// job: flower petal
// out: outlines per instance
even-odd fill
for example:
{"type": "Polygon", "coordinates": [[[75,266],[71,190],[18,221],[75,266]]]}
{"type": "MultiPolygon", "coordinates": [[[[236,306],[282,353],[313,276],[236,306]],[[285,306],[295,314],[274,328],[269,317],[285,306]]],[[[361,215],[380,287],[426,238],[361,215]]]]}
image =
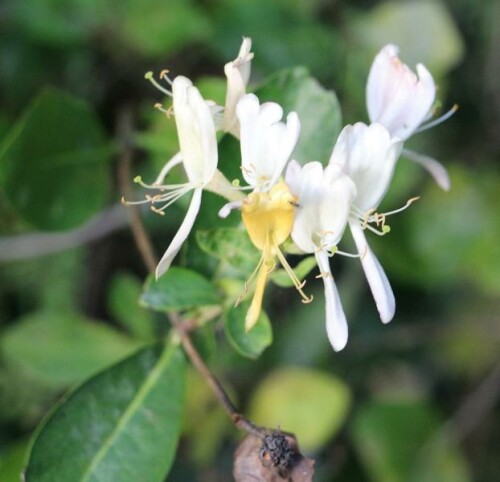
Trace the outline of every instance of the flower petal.
{"type": "Polygon", "coordinates": [[[359,122],[353,125],[346,126],[340,134],[332,153],[329,164],[338,166],[355,182],[357,194],[353,202],[358,208],[364,211],[377,207],[389,187],[393,174],[396,162],[402,149],[402,141],[397,138],[392,138],[386,128],[380,124],[375,123],[368,126],[363,123],[359,122]]]}
{"type": "Polygon", "coordinates": [[[224,70],[227,80],[227,86],[223,122],[223,130],[231,133],[239,138],[239,127],[238,120],[236,116],[236,106],[238,101],[245,93],[250,74],[251,66],[251,61],[254,55],[251,51],[251,38],[244,37],[238,56],[235,60],[226,64],[224,70]]]}
{"type": "Polygon", "coordinates": [[[190,80],[183,76],[179,76],[174,79],[172,87],[174,112],[183,164],[190,182],[194,184],[206,184],[211,180],[217,166],[218,158],[217,143],[215,127],[210,107],[190,80]]]}
{"type": "Polygon", "coordinates": [[[201,203],[202,189],[200,188],[194,190],[193,196],[190,203],[187,213],[180,227],[156,268],[156,280],[167,271],[182,245],[189,235],[200,208],[201,203]]]}
{"type": "Polygon", "coordinates": [[[347,322],[336,285],[332,276],[329,264],[329,256],[323,251],[316,252],[316,258],[319,269],[323,275],[325,298],[326,326],[328,338],[332,346],[335,351],[340,351],[346,346],[348,338],[348,329],[347,322]]]}
{"type": "Polygon", "coordinates": [[[429,117],[435,97],[436,87],[431,74],[422,64],[418,64],[416,68],[419,77],[405,64],[398,58],[398,48],[393,45],[386,45],[375,58],[371,68],[366,87],[367,108],[371,122],[377,122],[385,126],[393,136],[397,136],[404,140],[411,136],[422,122],[429,117]]]}
{"type": "Polygon", "coordinates": [[[277,103],[267,102],[260,105],[257,97],[253,94],[247,94],[240,99],[236,108],[236,113],[240,123],[240,132],[243,176],[248,184],[255,188],[268,189],[276,182],[281,174],[288,159],[296,144],[300,130],[300,122],[295,111],[288,114],[286,124],[281,121],[283,110],[277,103]]]}
{"type": "Polygon", "coordinates": [[[425,168],[432,176],[440,188],[441,187],[444,191],[449,191],[451,186],[451,182],[446,168],[439,162],[431,157],[406,149],[404,149],[402,154],[409,159],[425,168]]]}
{"type": "Polygon", "coordinates": [[[356,219],[349,222],[350,229],[358,251],[361,257],[362,266],[376,304],[382,322],[387,323],[393,319],[395,312],[395,300],[393,292],[389,282],[382,267],[367,243],[364,232],[356,219]]]}

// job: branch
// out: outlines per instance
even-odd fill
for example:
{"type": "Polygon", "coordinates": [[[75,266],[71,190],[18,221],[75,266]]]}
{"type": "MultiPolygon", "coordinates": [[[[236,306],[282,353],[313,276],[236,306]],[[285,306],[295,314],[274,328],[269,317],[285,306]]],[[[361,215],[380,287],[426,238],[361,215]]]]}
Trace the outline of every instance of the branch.
{"type": "MultiPolygon", "coordinates": [[[[262,439],[268,434],[267,430],[258,427],[239,413],[224,389],[222,385],[202,359],[192,342],[187,325],[183,323],[178,314],[174,313],[167,316],[178,334],[185,352],[192,364],[212,390],[218,400],[236,427],[262,439]]],[[[119,187],[127,199],[132,199],[132,191],[130,187],[130,169],[133,153],[130,141],[132,137],[132,117],[129,109],[124,109],[119,113],[117,134],[121,143],[119,173],[119,187]]],[[[130,227],[142,258],[149,272],[154,273],[157,263],[157,258],[141,219],[140,212],[135,205],[129,205],[130,217],[130,227]]]]}

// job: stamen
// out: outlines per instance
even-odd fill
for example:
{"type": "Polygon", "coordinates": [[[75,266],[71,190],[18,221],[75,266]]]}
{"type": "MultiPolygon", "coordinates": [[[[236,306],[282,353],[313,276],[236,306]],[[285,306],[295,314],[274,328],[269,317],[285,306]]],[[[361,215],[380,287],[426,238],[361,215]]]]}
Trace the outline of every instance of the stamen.
{"type": "Polygon", "coordinates": [[[276,247],[276,253],[281,264],[287,273],[294,284],[295,287],[301,296],[303,303],[309,303],[313,301],[313,296],[308,297],[303,291],[302,289],[305,285],[306,281],[301,282],[291,267],[288,263],[285,257],[279,248],[280,247],[276,247]]]}
{"type": "Polygon", "coordinates": [[[458,104],[454,104],[452,108],[444,114],[438,118],[426,124],[421,125],[415,132],[415,133],[419,133],[434,127],[440,124],[450,118],[455,113],[456,113],[459,108],[458,104]]]}
{"type": "Polygon", "coordinates": [[[172,108],[170,107],[167,109],[164,108],[161,103],[156,103],[153,107],[166,115],[168,116],[166,117],[170,117],[170,112],[172,108]]]}
{"type": "Polygon", "coordinates": [[[171,72],[167,69],[163,69],[160,73],[160,78],[164,80],[170,84],[171,85],[173,85],[173,83],[171,79],[170,79],[168,75],[171,72]]]}
{"type": "Polygon", "coordinates": [[[150,81],[156,88],[170,97],[174,97],[173,96],[172,92],[165,88],[154,79],[154,75],[152,71],[145,73],[145,79],[150,81]]]}

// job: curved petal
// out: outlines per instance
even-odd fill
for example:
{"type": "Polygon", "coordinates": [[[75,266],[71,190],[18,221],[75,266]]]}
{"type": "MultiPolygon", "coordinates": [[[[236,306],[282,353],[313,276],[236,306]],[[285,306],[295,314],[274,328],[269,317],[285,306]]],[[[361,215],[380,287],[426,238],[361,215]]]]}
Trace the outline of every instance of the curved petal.
{"type": "Polygon", "coordinates": [[[428,118],[435,98],[436,87],[431,74],[422,64],[418,64],[416,68],[418,76],[405,64],[398,58],[398,48],[393,45],[386,45],[375,58],[371,68],[366,87],[367,108],[371,122],[378,122],[385,126],[392,135],[405,139],[411,136],[422,122],[428,118]]]}
{"type": "Polygon", "coordinates": [[[182,245],[189,235],[200,208],[201,202],[202,190],[200,187],[199,189],[195,189],[186,215],[180,227],[156,268],[156,279],[163,275],[169,268],[173,260],[179,251],[182,245]]]}
{"type": "Polygon", "coordinates": [[[395,312],[395,300],[393,292],[389,282],[382,267],[367,243],[363,229],[355,219],[349,222],[350,229],[358,251],[361,257],[362,266],[376,304],[382,322],[387,323],[393,319],[395,312]]]}
{"type": "Polygon", "coordinates": [[[223,122],[223,129],[239,137],[239,129],[238,120],[236,116],[236,106],[238,101],[245,93],[250,74],[251,65],[251,61],[254,55],[251,51],[251,39],[244,36],[237,58],[233,61],[226,64],[224,70],[227,80],[227,86],[223,122]]]}
{"type": "Polygon", "coordinates": [[[236,112],[240,125],[240,132],[243,176],[248,184],[255,188],[269,188],[276,182],[281,174],[288,159],[296,144],[300,130],[300,123],[296,112],[289,113],[285,124],[281,119],[284,111],[277,103],[267,102],[260,105],[257,97],[253,94],[247,94],[240,99],[236,108],[236,112]]]}
{"type": "Polygon", "coordinates": [[[439,186],[445,191],[449,191],[451,186],[451,182],[446,168],[439,162],[431,157],[406,149],[403,150],[403,155],[414,162],[420,165],[429,172],[439,186]]]}
{"type": "Polygon", "coordinates": [[[326,326],[328,338],[332,346],[335,351],[340,351],[346,346],[348,338],[348,325],[338,292],[332,276],[329,264],[329,258],[325,252],[321,251],[316,253],[316,258],[319,269],[323,275],[325,298],[326,326]]]}
{"type": "Polygon", "coordinates": [[[196,184],[202,184],[210,182],[217,167],[218,158],[217,143],[215,127],[210,107],[190,80],[183,76],[179,76],[174,79],[172,87],[174,115],[178,134],[180,149],[183,159],[183,164],[190,182],[196,184]]]}
{"type": "Polygon", "coordinates": [[[353,125],[346,126],[342,131],[333,150],[330,160],[328,165],[337,165],[354,181],[357,191],[356,199],[352,202],[360,209],[364,211],[377,207],[389,187],[394,171],[395,165],[402,148],[402,141],[397,138],[392,138],[389,132],[383,125],[375,123],[368,126],[363,123],[359,122],[353,125]]]}

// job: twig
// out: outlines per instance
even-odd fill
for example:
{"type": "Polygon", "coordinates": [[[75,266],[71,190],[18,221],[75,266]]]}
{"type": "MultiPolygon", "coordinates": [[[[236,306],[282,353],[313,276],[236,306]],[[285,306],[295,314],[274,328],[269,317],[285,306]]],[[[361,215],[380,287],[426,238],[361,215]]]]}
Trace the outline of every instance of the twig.
{"type": "MultiPolygon", "coordinates": [[[[125,106],[118,117],[118,124],[117,133],[120,143],[120,159],[118,175],[119,179],[119,184],[125,198],[131,200],[133,195],[130,183],[130,172],[133,152],[130,141],[132,138],[132,114],[130,108],[125,106]]],[[[154,272],[157,264],[157,262],[152,245],[142,223],[139,210],[135,208],[129,209],[130,217],[129,215],[131,229],[138,249],[144,261],[149,272],[154,272]]]]}
{"type": "MultiPolygon", "coordinates": [[[[192,341],[188,330],[176,312],[167,316],[179,336],[185,352],[192,364],[212,390],[217,399],[237,428],[263,439],[268,434],[266,430],[258,427],[242,415],[238,411],[221,384],[200,356],[192,341]]],[[[132,147],[129,142],[132,134],[132,119],[130,110],[126,109],[119,113],[118,124],[118,135],[122,146],[120,155],[119,180],[120,189],[128,199],[132,199],[132,191],[130,187],[130,169],[132,157],[132,147]]],[[[135,241],[144,262],[149,272],[154,273],[157,263],[157,259],[147,233],[144,228],[139,211],[135,205],[130,205],[130,227],[133,233],[135,241]]]]}

